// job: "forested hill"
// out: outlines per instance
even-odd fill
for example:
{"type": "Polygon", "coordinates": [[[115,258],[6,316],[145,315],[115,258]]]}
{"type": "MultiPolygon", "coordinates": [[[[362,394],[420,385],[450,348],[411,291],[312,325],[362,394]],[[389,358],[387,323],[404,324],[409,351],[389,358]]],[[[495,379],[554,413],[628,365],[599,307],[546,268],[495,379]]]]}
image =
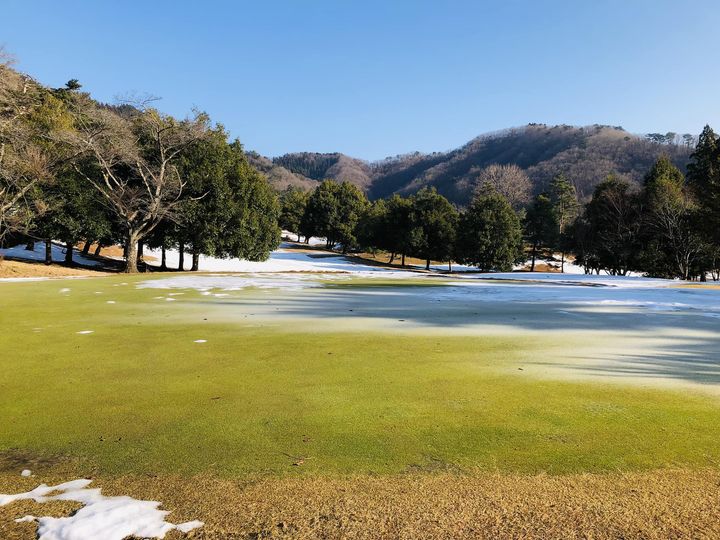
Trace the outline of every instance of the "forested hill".
{"type": "Polygon", "coordinates": [[[631,134],[618,127],[600,126],[578,127],[531,124],[527,126],[479,136],[456,150],[429,154],[413,153],[370,163],[341,154],[293,153],[271,159],[263,158],[263,171],[279,190],[291,185],[308,188],[327,178],[350,182],[364,189],[372,200],[396,193],[409,195],[426,186],[433,186],[452,201],[461,205],[467,204],[474,191],[480,170],[492,164],[516,164],[528,174],[536,192],[541,192],[555,175],[561,172],[574,183],[580,198],[588,197],[595,185],[611,173],[638,183],[660,154],[666,154],[683,172],[695,141],[694,137],[671,134],[644,137],[631,134]]]}

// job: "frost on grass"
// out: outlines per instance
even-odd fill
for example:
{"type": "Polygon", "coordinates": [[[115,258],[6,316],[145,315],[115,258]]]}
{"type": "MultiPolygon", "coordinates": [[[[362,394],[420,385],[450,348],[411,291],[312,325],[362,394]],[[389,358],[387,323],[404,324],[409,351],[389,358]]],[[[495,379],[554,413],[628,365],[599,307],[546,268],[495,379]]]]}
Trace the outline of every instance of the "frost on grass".
{"type": "Polygon", "coordinates": [[[28,492],[9,495],[0,494],[0,507],[19,500],[33,500],[39,503],[50,501],[73,501],[81,503],[83,507],[71,516],[58,518],[25,516],[15,521],[20,522],[36,521],[38,525],[37,536],[38,540],[66,540],[89,539],[122,540],[127,537],[152,538],[164,538],[169,531],[176,530],[185,533],[204,525],[199,520],[178,524],[166,522],[165,518],[170,512],[159,509],[160,502],[139,500],[126,496],[103,496],[100,489],[87,489],[92,480],[80,479],[53,486],[43,484],[28,492]]]}

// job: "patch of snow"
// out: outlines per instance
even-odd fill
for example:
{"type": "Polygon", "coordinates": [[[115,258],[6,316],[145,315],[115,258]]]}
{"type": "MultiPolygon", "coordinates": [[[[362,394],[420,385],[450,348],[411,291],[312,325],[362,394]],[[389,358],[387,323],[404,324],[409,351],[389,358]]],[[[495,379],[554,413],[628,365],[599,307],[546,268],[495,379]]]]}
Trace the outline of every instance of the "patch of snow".
{"type": "MultiPolygon", "coordinates": [[[[283,242],[278,250],[271,253],[268,261],[256,262],[238,259],[224,259],[201,255],[199,261],[199,267],[201,271],[214,272],[270,273],[287,272],[346,272],[367,271],[380,272],[389,270],[379,267],[355,262],[337,253],[294,248],[291,244],[283,242]]],[[[179,260],[179,253],[175,250],[167,250],[167,263],[169,268],[178,268],[179,260]]],[[[157,266],[160,258],[158,250],[147,250],[147,254],[157,260],[149,260],[148,264],[157,266]]],[[[185,269],[190,270],[191,261],[186,260],[185,269]]]]}
{"type": "Polygon", "coordinates": [[[208,341],[204,339],[197,339],[199,340],[194,340],[194,343],[201,343],[199,344],[205,343],[208,341]]]}
{"type": "Polygon", "coordinates": [[[671,287],[683,282],[665,279],[630,276],[593,275],[579,274],[572,274],[533,272],[510,272],[508,273],[487,273],[461,277],[469,279],[492,280],[533,281],[544,283],[550,285],[578,285],[635,288],[656,288],[671,287]]]}
{"type": "Polygon", "coordinates": [[[84,330],[82,331],[78,331],[77,334],[84,335],[91,334],[95,331],[91,330],[84,330]]]}
{"type": "MultiPolygon", "coordinates": [[[[10,248],[0,249],[0,255],[10,258],[22,260],[37,261],[45,261],[45,242],[37,242],[34,246],[34,250],[30,251],[25,249],[25,244],[18,245],[10,248]]],[[[85,266],[96,267],[103,266],[102,262],[83,256],[80,251],[74,250],[73,255],[73,262],[85,266]]],[[[53,243],[51,248],[52,258],[54,262],[63,262],[65,258],[65,254],[66,250],[64,246],[53,243]]]]}
{"type": "Polygon", "coordinates": [[[24,477],[28,477],[32,475],[32,474],[31,470],[27,469],[25,469],[21,472],[21,476],[24,477]]]}
{"type": "Polygon", "coordinates": [[[159,509],[160,502],[139,500],[126,496],[103,496],[100,489],[87,489],[92,480],[80,479],[53,486],[43,484],[28,492],[10,495],[0,495],[0,507],[19,500],[33,500],[39,503],[58,500],[79,502],[84,506],[71,516],[58,518],[25,516],[15,521],[20,522],[38,521],[37,536],[38,540],[72,540],[87,539],[122,540],[130,536],[144,538],[164,538],[169,531],[176,530],[186,533],[203,525],[201,521],[192,521],[175,525],[164,520],[170,512],[159,509]]]}
{"type": "Polygon", "coordinates": [[[69,288],[63,288],[61,289],[60,289],[59,293],[64,294],[71,292],[71,289],[69,288]]]}
{"type": "Polygon", "coordinates": [[[109,304],[116,304],[116,302],[112,300],[110,300],[105,303],[109,304]]]}

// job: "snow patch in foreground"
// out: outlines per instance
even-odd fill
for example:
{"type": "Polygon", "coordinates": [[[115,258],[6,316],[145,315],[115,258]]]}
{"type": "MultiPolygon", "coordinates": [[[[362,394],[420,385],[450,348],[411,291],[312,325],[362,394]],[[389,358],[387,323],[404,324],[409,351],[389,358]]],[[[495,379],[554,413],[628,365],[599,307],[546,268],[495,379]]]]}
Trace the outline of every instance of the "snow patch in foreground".
{"type": "Polygon", "coordinates": [[[15,521],[20,522],[36,521],[38,525],[38,540],[72,540],[101,538],[105,540],[121,540],[130,536],[145,538],[164,538],[169,531],[176,530],[186,533],[203,525],[201,521],[192,521],[176,525],[165,521],[169,511],[159,510],[160,502],[139,500],[126,496],[103,496],[100,489],[87,489],[92,480],[79,479],[54,486],[43,484],[28,492],[9,495],[0,494],[0,507],[18,500],[33,500],[39,503],[50,501],[73,501],[81,503],[83,507],[71,516],[62,518],[25,516],[15,521]]]}

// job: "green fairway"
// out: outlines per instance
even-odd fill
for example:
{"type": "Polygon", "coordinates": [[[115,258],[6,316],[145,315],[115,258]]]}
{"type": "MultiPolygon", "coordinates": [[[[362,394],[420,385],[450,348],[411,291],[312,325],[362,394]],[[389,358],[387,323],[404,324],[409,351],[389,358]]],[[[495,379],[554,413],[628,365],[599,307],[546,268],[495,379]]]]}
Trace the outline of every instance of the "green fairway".
{"type": "MultiPolygon", "coordinates": [[[[526,359],[540,357],[558,345],[557,338],[532,335],[445,336],[418,332],[323,331],[332,319],[272,322],[265,319],[214,320],[213,303],[226,301],[189,290],[171,298],[166,291],[134,288],[141,277],[112,276],[107,278],[0,284],[0,451],[79,458],[107,473],[217,473],[221,475],[387,473],[410,471],[459,471],[488,470],[559,473],[643,469],[667,466],[714,467],[720,458],[720,405],[717,398],[685,392],[642,389],[616,385],[540,380],[519,368],[526,359]]],[[[233,292],[233,298],[256,306],[273,298],[276,291],[233,292]]]]}

